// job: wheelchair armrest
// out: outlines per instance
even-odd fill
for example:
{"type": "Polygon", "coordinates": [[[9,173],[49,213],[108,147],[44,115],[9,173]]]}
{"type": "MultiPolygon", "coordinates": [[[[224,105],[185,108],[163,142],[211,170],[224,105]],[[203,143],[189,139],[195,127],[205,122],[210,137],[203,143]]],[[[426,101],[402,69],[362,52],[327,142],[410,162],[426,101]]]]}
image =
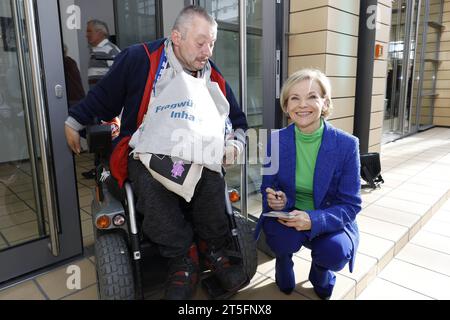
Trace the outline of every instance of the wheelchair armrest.
{"type": "Polygon", "coordinates": [[[93,125],[87,127],[86,131],[86,135],[89,151],[90,153],[94,153],[98,159],[103,160],[108,160],[112,150],[111,133],[111,125],[93,125]]]}

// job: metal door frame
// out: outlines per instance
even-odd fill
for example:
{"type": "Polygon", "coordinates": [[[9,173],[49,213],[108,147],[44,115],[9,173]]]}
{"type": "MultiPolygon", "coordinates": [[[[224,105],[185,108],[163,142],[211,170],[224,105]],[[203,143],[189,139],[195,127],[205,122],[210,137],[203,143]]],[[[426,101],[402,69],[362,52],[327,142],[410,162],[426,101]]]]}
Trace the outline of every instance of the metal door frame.
{"type": "MultiPolygon", "coordinates": [[[[420,67],[418,89],[416,95],[417,102],[416,111],[416,125],[415,132],[426,130],[434,126],[433,122],[435,109],[435,103],[437,79],[437,74],[439,69],[438,65],[435,64],[432,71],[434,75],[432,89],[427,94],[424,89],[424,79],[426,59],[426,51],[428,43],[428,30],[430,27],[429,23],[431,22],[430,17],[430,0],[421,0],[425,2],[425,10],[423,26],[422,45],[420,67]],[[423,99],[427,98],[432,99],[430,114],[428,115],[430,124],[421,125],[423,103],[423,99]]],[[[440,7],[440,14],[439,21],[436,22],[442,25],[444,6],[444,1],[441,0],[440,7]]],[[[440,42],[436,42],[435,60],[439,60],[440,50],[440,42]]]]}

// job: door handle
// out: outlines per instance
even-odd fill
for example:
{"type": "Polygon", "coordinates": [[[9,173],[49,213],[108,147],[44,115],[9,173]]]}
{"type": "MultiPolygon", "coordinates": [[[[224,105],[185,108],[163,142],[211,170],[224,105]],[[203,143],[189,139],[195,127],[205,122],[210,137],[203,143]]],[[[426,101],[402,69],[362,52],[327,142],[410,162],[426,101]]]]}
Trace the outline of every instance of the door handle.
{"type": "Polygon", "coordinates": [[[55,86],[55,95],[58,99],[62,99],[64,95],[64,90],[63,86],[58,84],[58,85],[55,86]]]}

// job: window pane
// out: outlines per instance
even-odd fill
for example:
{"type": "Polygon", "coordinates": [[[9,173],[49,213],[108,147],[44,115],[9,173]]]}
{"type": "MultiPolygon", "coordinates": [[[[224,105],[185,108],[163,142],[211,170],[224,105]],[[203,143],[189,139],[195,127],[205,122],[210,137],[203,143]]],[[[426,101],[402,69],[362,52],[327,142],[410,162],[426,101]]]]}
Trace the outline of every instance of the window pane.
{"type": "Polygon", "coordinates": [[[200,5],[208,10],[209,13],[219,22],[223,22],[235,24],[239,24],[239,4],[238,0],[200,0],[200,5]]]}
{"type": "MultiPolygon", "coordinates": [[[[16,41],[16,27],[23,29],[25,25],[15,26],[9,1],[0,2],[0,142],[0,251],[48,236],[47,213],[45,196],[40,192],[44,187],[42,182],[43,170],[39,149],[36,145],[38,134],[33,129],[33,124],[37,123],[33,97],[28,90],[32,85],[28,82],[25,89],[21,86],[18,49],[16,41]],[[23,99],[23,89],[27,92],[29,98],[27,107],[23,99]],[[27,127],[27,117],[31,125],[27,127]]],[[[30,66],[28,52],[25,47],[23,59],[25,71],[28,75],[30,66]]],[[[22,47],[27,39],[27,35],[24,31],[22,47]]],[[[29,76],[26,81],[31,81],[29,76]]]]}
{"type": "MultiPolygon", "coordinates": [[[[218,39],[214,53],[213,59],[230,85],[234,92],[240,102],[239,73],[239,2],[235,0],[220,1],[216,0],[201,0],[199,4],[207,9],[219,23],[218,39]]],[[[247,100],[248,112],[247,116],[249,127],[257,129],[262,127],[263,123],[263,71],[262,36],[262,0],[247,0],[247,26],[252,28],[247,29],[247,100]]],[[[259,193],[261,182],[260,165],[248,165],[248,191],[249,195],[248,204],[249,214],[258,215],[261,211],[261,197],[259,193]]],[[[241,183],[240,178],[240,167],[235,167],[228,170],[227,178],[228,186],[239,189],[241,183]]]]}
{"type": "MultiPolygon", "coordinates": [[[[216,20],[220,22],[224,22],[234,24],[239,24],[239,0],[201,0],[200,5],[207,9],[213,16],[216,20]]],[[[247,0],[247,26],[262,29],[262,0],[247,0]]]]}
{"type": "Polygon", "coordinates": [[[120,48],[125,48],[133,44],[156,40],[157,35],[156,30],[155,0],[121,0],[119,1],[115,0],[118,32],[118,43],[120,48]]]}

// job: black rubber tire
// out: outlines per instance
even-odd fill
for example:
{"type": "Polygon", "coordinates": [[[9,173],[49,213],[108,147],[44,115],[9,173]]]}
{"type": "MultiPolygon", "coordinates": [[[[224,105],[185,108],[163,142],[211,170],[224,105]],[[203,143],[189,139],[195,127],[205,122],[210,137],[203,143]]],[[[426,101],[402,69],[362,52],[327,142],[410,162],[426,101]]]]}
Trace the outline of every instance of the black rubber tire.
{"type": "Polygon", "coordinates": [[[257,267],[257,247],[256,242],[253,235],[253,232],[247,220],[241,215],[236,212],[234,216],[238,233],[238,240],[243,260],[244,269],[250,281],[256,273],[257,267]]]}
{"type": "Polygon", "coordinates": [[[96,238],[95,246],[99,299],[102,300],[135,300],[135,285],[130,253],[126,242],[122,234],[118,232],[103,233],[96,238]]]}

